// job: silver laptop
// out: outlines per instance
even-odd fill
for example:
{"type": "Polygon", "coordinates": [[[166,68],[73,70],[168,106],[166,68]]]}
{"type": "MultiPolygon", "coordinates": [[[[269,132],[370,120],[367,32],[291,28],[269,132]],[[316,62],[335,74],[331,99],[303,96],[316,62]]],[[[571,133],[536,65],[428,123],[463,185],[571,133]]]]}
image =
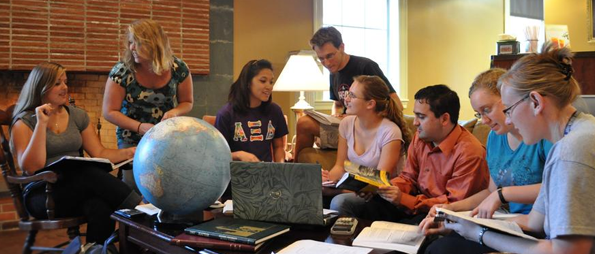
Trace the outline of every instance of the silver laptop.
{"type": "Polygon", "coordinates": [[[255,162],[231,162],[231,188],[234,218],[284,223],[319,225],[328,225],[332,219],[323,215],[322,198],[321,168],[320,164],[289,163],[255,162]]]}

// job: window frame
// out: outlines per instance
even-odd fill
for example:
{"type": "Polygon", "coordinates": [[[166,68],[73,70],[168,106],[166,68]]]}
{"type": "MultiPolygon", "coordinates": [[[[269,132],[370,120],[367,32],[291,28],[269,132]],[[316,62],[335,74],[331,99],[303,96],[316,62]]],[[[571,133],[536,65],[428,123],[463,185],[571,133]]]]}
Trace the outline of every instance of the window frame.
{"type": "MultiPolygon", "coordinates": [[[[398,27],[397,33],[390,33],[388,39],[389,43],[394,40],[398,40],[398,51],[396,52],[390,50],[391,48],[388,49],[389,58],[398,58],[398,67],[393,69],[389,62],[387,72],[397,72],[397,75],[385,73],[390,80],[400,99],[404,107],[407,108],[408,99],[407,78],[407,0],[387,0],[388,1],[395,2],[388,5],[394,11],[398,11],[398,19],[389,19],[389,28],[398,27]],[[395,75],[399,78],[394,78],[395,75]]],[[[314,103],[311,103],[316,110],[331,110],[334,102],[333,100],[325,100],[323,97],[323,92],[306,92],[306,100],[314,103]]],[[[323,0],[313,0],[313,33],[323,26],[323,0]]]]}

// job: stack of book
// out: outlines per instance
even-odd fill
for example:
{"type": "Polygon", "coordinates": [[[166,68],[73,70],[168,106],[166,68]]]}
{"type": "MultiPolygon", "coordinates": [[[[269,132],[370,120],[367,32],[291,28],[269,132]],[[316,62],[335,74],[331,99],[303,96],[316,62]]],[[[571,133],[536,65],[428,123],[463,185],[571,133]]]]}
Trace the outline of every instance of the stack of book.
{"type": "Polygon", "coordinates": [[[205,222],[185,229],[185,233],[178,235],[170,241],[170,244],[200,248],[241,251],[256,251],[268,240],[289,231],[289,226],[257,221],[228,218],[218,218],[211,221],[205,222]]]}

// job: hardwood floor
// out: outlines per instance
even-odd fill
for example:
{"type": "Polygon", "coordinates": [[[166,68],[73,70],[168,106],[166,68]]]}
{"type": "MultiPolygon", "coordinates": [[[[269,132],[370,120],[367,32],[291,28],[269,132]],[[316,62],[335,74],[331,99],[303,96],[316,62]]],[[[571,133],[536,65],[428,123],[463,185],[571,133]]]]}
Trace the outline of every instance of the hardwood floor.
{"type": "MultiPolygon", "coordinates": [[[[9,231],[0,231],[0,246],[2,246],[0,249],[0,254],[17,254],[22,252],[22,247],[27,234],[28,233],[23,231],[17,230],[11,230],[9,231]]],[[[50,246],[52,247],[69,239],[64,228],[59,230],[50,230],[40,231],[37,235],[35,243],[36,246],[50,246]]],[[[82,232],[86,232],[86,224],[81,227],[82,232]]]]}

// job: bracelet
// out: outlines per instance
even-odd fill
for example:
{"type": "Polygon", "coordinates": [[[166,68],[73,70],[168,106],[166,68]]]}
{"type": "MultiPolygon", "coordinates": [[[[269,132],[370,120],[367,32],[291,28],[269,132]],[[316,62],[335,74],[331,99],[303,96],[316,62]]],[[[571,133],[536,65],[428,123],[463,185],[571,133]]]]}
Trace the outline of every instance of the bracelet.
{"type": "Polygon", "coordinates": [[[497,192],[500,200],[502,204],[506,204],[509,202],[507,201],[506,201],[502,193],[502,187],[501,187],[497,189],[497,192]]]}
{"type": "Polygon", "coordinates": [[[482,227],[480,232],[479,233],[478,238],[478,242],[480,245],[484,245],[483,238],[484,234],[488,231],[488,228],[486,227],[482,227]]]}
{"type": "Polygon", "coordinates": [[[142,122],[139,122],[139,124],[137,128],[137,133],[141,134],[140,133],[140,128],[142,124],[142,122]]]}

